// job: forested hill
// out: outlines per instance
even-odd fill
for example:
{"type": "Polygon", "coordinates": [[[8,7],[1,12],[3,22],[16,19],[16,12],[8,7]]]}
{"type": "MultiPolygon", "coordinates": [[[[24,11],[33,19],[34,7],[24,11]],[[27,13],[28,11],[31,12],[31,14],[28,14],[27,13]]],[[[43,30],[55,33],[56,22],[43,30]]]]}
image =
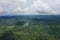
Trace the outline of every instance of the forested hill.
{"type": "MultiPolygon", "coordinates": [[[[20,15],[18,16],[0,16],[0,20],[5,21],[7,24],[8,20],[10,22],[14,21],[14,22],[18,21],[18,22],[22,20],[25,21],[32,21],[32,22],[36,21],[34,22],[39,21],[41,24],[41,21],[44,25],[44,23],[47,24],[60,24],[60,15],[20,15]]],[[[1,22],[0,21],[0,23],[1,23],[1,22]]],[[[9,24],[9,23],[8,22],[8,24],[9,24]]]]}
{"type": "Polygon", "coordinates": [[[0,16],[0,40],[60,40],[60,15],[21,15],[19,16],[0,16]]]}

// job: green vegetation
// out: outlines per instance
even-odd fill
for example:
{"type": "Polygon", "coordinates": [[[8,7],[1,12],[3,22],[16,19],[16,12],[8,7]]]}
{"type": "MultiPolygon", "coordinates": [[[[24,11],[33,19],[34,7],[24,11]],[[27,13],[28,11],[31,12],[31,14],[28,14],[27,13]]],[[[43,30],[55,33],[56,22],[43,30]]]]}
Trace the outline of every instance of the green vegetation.
{"type": "Polygon", "coordinates": [[[58,24],[54,22],[56,24],[51,23],[52,21],[51,20],[53,19],[49,20],[51,19],[47,20],[50,22],[41,21],[41,19],[36,19],[28,17],[26,18],[16,17],[12,17],[14,18],[0,18],[0,40],[60,40],[60,24],[58,24]]]}

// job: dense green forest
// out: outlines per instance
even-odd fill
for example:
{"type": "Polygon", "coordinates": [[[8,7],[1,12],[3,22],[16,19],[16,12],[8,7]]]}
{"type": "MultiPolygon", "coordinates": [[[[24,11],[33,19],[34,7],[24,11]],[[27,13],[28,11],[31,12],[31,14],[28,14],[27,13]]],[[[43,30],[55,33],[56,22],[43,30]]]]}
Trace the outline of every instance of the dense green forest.
{"type": "Polygon", "coordinates": [[[60,19],[55,17],[51,18],[53,17],[49,17],[49,19],[46,15],[43,19],[41,16],[36,17],[38,16],[34,17],[36,16],[15,16],[11,17],[5,16],[4,17],[0,17],[0,40],[60,40],[60,19]]]}

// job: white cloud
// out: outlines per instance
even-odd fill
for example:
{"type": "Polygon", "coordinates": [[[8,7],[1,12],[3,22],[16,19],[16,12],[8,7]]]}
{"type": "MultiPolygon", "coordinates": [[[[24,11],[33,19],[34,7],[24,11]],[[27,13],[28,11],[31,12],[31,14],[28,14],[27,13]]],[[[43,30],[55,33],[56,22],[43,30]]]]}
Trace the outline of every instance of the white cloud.
{"type": "MultiPolygon", "coordinates": [[[[34,1],[33,1],[31,5],[28,7],[23,9],[22,7],[20,10],[17,8],[18,10],[15,11],[19,12],[17,11],[24,13],[25,12],[26,13],[30,13],[28,12],[33,13],[41,13],[39,12],[43,13],[45,13],[43,12],[52,14],[56,13],[54,14],[58,13],[53,9],[50,7],[51,6],[41,0],[36,0],[34,1]]],[[[27,4],[27,6],[28,6],[28,5],[27,4]]]]}
{"type": "Polygon", "coordinates": [[[41,14],[42,12],[42,14],[46,13],[51,14],[55,14],[60,13],[60,1],[58,0],[0,0],[0,11],[5,11],[12,12],[16,13],[14,12],[22,14],[20,13],[27,13],[31,14],[34,13],[32,14],[37,13],[41,14]]]}
{"type": "Polygon", "coordinates": [[[31,12],[29,13],[41,13],[39,12],[43,13],[46,12],[44,13],[48,13],[49,11],[50,15],[52,13],[57,13],[50,7],[49,6],[49,5],[45,3],[41,0],[36,1],[38,0],[35,1],[33,2],[30,7],[24,8],[25,9],[17,8],[17,10],[15,11],[20,12],[25,13],[23,12],[27,13],[31,12]]]}
{"type": "Polygon", "coordinates": [[[27,2],[27,0],[18,0],[16,1],[23,2],[27,2]]]}

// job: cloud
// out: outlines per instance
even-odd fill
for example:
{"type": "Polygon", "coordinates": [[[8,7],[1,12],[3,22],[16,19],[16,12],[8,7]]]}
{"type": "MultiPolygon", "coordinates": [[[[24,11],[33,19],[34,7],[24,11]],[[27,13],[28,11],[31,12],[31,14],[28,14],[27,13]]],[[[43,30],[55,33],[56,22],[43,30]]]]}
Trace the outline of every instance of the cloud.
{"type": "Polygon", "coordinates": [[[27,0],[18,0],[16,1],[23,2],[27,2],[27,0]]]}
{"type": "Polygon", "coordinates": [[[46,3],[45,3],[41,0],[36,0],[34,1],[33,2],[29,7],[22,9],[24,8],[18,8],[14,10],[17,12],[25,13],[23,12],[28,13],[35,13],[44,14],[47,13],[52,14],[53,12],[53,14],[57,12],[55,11],[46,3]],[[45,12],[46,13],[44,13],[44,12],[45,12]]]}
{"type": "Polygon", "coordinates": [[[35,1],[31,6],[31,8],[35,10],[35,12],[42,11],[48,11],[53,10],[48,6],[50,5],[48,5],[41,0],[37,0],[39,1],[35,1]]]}
{"type": "Polygon", "coordinates": [[[4,12],[5,11],[19,14],[23,13],[30,14],[35,14],[33,13],[40,14],[48,14],[46,13],[51,14],[59,14],[60,12],[60,1],[58,0],[0,0],[0,13],[1,11],[4,12]]]}

